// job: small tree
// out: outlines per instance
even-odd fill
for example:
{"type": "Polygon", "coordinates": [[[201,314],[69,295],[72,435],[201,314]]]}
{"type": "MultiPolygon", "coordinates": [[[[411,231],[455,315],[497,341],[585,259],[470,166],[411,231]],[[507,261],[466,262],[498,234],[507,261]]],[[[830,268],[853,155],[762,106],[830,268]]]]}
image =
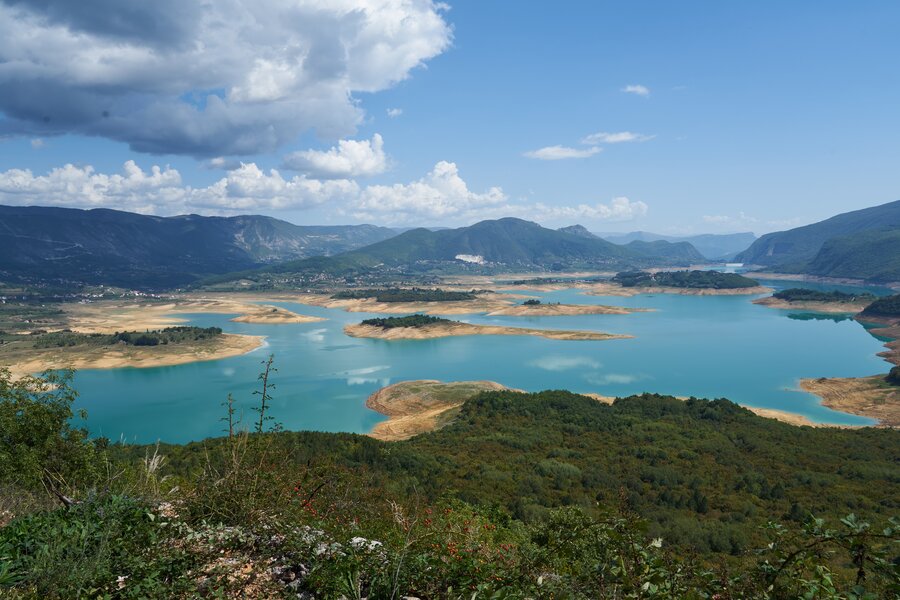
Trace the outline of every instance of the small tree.
{"type": "Polygon", "coordinates": [[[274,354],[270,354],[267,360],[263,361],[264,369],[257,378],[261,383],[261,389],[254,391],[254,395],[260,395],[260,406],[253,409],[259,413],[259,419],[256,429],[256,433],[262,433],[264,429],[264,423],[272,419],[272,417],[266,415],[266,411],[269,407],[268,403],[272,398],[268,391],[276,386],[269,382],[270,374],[278,370],[272,366],[274,361],[274,354]]]}
{"type": "Polygon", "coordinates": [[[220,404],[226,408],[226,416],[219,419],[222,421],[227,422],[228,426],[227,430],[229,438],[233,438],[235,430],[235,426],[240,424],[241,419],[239,417],[236,422],[234,416],[236,411],[234,407],[234,400],[233,395],[229,393],[226,400],[220,404]]]}

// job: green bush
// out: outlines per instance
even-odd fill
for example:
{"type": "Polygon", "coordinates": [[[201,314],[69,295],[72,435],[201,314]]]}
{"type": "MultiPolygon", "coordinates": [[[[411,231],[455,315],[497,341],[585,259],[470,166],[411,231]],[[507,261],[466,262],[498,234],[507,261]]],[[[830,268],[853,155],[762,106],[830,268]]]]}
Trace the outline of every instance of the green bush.
{"type": "Polygon", "coordinates": [[[188,589],[192,583],[184,576],[189,566],[186,553],[176,548],[172,541],[179,532],[139,500],[116,496],[89,499],[70,508],[34,514],[16,520],[0,530],[0,549],[4,549],[8,586],[13,582],[24,596],[46,599],[95,598],[109,597],[124,598],[170,598],[188,589]]]}
{"type": "Polygon", "coordinates": [[[384,329],[399,328],[418,328],[441,323],[449,324],[456,322],[450,320],[423,314],[416,314],[400,317],[375,318],[364,320],[360,324],[371,326],[380,327],[384,329]]]}

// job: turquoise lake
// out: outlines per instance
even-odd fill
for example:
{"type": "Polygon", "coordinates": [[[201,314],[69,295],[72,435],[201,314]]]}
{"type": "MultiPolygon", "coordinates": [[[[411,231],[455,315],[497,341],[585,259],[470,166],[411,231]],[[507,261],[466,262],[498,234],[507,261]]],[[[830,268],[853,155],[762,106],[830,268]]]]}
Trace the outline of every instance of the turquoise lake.
{"type": "MultiPolygon", "coordinates": [[[[288,430],[366,432],[384,417],[363,406],[368,395],[385,385],[411,379],[464,380],[486,379],[524,390],[563,389],[617,396],[646,392],[713,398],[725,397],[741,404],[796,412],[818,422],[867,425],[871,420],[822,408],[816,397],[797,390],[800,377],[855,377],[887,372],[889,366],[876,355],[884,346],[857,322],[773,309],[751,304],[752,296],[638,295],[630,298],[589,296],[575,290],[532,294],[547,302],[614,305],[654,309],[644,313],[531,318],[472,315],[451,318],[477,323],[553,329],[582,329],[634,335],[634,339],[602,341],[562,341],[526,336],[471,336],[424,340],[394,341],[349,338],[342,327],[373,315],[282,302],[277,304],[300,313],[328,318],[318,323],[267,325],[232,323],[230,315],[184,314],[192,325],[221,327],[228,332],[268,336],[266,346],[243,356],[177,366],[139,369],[85,370],[77,373],[78,407],[87,409],[90,433],[131,442],[184,442],[222,435],[222,403],[231,392],[247,428],[253,423],[259,364],[272,352],[276,357],[271,415],[288,430]]],[[[767,282],[774,287],[786,287],[783,282],[767,282]]],[[[838,286],[814,286],[823,289],[843,289],[838,286]]]]}

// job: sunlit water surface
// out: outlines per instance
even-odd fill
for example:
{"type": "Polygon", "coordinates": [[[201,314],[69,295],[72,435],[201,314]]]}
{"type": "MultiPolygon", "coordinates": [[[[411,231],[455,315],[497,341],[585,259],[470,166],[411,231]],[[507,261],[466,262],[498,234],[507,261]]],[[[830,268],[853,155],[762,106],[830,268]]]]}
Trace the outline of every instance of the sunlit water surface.
{"type": "MultiPolygon", "coordinates": [[[[562,341],[526,336],[472,336],[425,340],[393,341],[349,338],[342,327],[373,315],[287,303],[277,304],[300,313],[328,318],[318,323],[267,325],[233,323],[230,315],[192,314],[184,316],[196,326],[220,326],[227,332],[267,336],[267,346],[243,356],[169,367],[86,370],[77,373],[78,405],[88,410],[91,434],[135,442],[185,442],[222,434],[223,402],[231,392],[246,426],[253,421],[261,362],[271,352],[276,356],[271,414],[285,429],[366,432],[384,417],[364,407],[366,397],[384,385],[411,379],[464,380],[492,380],[524,390],[564,389],[618,396],[647,392],[711,398],[726,397],[738,403],[795,412],[820,423],[865,424],[871,420],[822,408],[816,397],[798,390],[799,378],[864,376],[887,371],[886,363],[875,355],[884,347],[857,322],[847,319],[818,318],[795,311],[775,310],[751,304],[749,296],[640,295],[628,298],[587,296],[576,290],[533,294],[545,302],[592,303],[654,309],[640,314],[533,318],[474,315],[453,318],[478,323],[537,328],[594,330],[634,335],[635,339],[603,341],[562,341]]],[[[775,287],[786,287],[785,282],[767,282],[775,287]]],[[[815,286],[824,289],[845,289],[838,286],[815,286]]]]}

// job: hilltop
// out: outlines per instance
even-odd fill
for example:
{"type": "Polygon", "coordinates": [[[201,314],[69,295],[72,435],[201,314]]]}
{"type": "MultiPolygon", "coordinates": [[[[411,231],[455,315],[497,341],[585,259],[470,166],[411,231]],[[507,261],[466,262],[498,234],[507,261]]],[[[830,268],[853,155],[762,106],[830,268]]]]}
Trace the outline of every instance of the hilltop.
{"type": "Polygon", "coordinates": [[[106,209],[85,210],[61,208],[0,206],[0,280],[19,282],[61,281],[88,284],[100,284],[141,289],[163,288],[184,285],[207,275],[257,267],[265,264],[302,257],[334,254],[395,236],[394,230],[370,225],[342,226],[299,226],[266,216],[209,217],[194,215],[159,217],[106,209]]]}
{"type": "Polygon", "coordinates": [[[758,239],[751,247],[737,255],[735,260],[782,272],[883,281],[889,281],[900,278],[900,244],[897,232],[900,228],[900,200],[882,205],[837,215],[823,221],[786,231],[767,234],[758,239]]]}
{"type": "MultiPolygon", "coordinates": [[[[414,229],[380,242],[335,256],[292,261],[257,270],[256,275],[268,273],[310,273],[317,272],[339,275],[379,268],[386,269],[404,269],[411,272],[424,272],[480,266],[507,269],[561,270],[571,268],[614,269],[624,266],[683,266],[702,261],[703,257],[690,244],[642,243],[625,246],[619,246],[598,238],[585,236],[581,233],[548,229],[532,222],[514,218],[504,218],[497,220],[486,220],[467,227],[434,231],[422,228],[414,229]]],[[[254,273],[238,273],[233,278],[254,277],[254,273]]]]}

